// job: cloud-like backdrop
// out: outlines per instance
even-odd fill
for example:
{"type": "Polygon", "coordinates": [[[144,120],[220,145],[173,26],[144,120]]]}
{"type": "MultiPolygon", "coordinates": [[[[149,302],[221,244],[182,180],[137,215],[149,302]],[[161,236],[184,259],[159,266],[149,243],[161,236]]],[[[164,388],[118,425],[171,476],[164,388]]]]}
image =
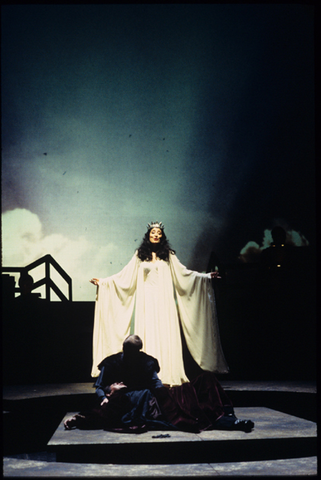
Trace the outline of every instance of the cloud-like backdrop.
{"type": "Polygon", "coordinates": [[[2,7],[2,156],[3,265],[22,266],[49,252],[73,279],[75,300],[94,299],[88,278],[115,273],[128,262],[143,236],[148,221],[163,220],[170,241],[181,261],[192,269],[205,270],[212,250],[223,261],[237,261],[241,251],[249,241],[260,245],[263,231],[272,229],[277,218],[307,239],[310,245],[315,245],[313,8],[302,5],[236,5],[156,5],[7,5],[2,7]]]}

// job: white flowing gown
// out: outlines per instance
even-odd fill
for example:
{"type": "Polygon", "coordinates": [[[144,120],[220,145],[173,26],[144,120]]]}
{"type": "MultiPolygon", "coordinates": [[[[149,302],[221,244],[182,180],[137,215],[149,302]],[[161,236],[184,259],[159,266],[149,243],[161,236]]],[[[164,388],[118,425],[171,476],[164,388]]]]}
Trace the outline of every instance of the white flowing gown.
{"type": "Polygon", "coordinates": [[[143,342],[143,351],[159,360],[160,368],[159,376],[164,384],[179,385],[188,381],[184,368],[180,328],[181,324],[188,349],[196,362],[203,370],[218,373],[228,373],[228,367],[222,349],[219,334],[214,293],[211,285],[210,274],[204,274],[189,270],[181,264],[174,254],[170,254],[168,262],[159,259],[154,263],[140,260],[136,252],[129,263],[118,273],[109,277],[99,279],[95,309],[93,340],[93,363],[91,376],[95,377],[99,375],[98,365],[107,356],[122,351],[122,343],[131,331],[140,336],[143,342]],[[130,328],[134,320],[134,328],[130,328]]]}

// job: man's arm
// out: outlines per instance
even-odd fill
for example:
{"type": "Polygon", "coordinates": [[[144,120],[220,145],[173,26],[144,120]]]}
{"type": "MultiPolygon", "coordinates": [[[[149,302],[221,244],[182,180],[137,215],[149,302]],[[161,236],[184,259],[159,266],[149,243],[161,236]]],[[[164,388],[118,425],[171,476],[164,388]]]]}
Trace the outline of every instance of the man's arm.
{"type": "Polygon", "coordinates": [[[157,371],[154,371],[152,376],[151,383],[152,388],[158,388],[163,387],[162,381],[161,381],[156,372],[157,371]]]}
{"type": "Polygon", "coordinates": [[[96,391],[97,396],[98,396],[100,403],[104,400],[107,400],[106,393],[110,393],[110,391],[111,391],[109,386],[105,386],[104,388],[103,381],[104,371],[105,367],[103,365],[101,368],[100,374],[95,383],[96,391]]]}

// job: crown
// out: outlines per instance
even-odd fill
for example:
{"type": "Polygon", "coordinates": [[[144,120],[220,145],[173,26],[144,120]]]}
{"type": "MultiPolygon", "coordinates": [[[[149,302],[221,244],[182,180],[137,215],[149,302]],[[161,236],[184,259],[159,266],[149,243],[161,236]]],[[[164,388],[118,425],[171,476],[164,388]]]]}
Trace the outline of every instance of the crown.
{"type": "Polygon", "coordinates": [[[153,228],[161,228],[159,229],[164,230],[164,226],[162,222],[152,222],[147,224],[147,229],[149,230],[153,228]]]}

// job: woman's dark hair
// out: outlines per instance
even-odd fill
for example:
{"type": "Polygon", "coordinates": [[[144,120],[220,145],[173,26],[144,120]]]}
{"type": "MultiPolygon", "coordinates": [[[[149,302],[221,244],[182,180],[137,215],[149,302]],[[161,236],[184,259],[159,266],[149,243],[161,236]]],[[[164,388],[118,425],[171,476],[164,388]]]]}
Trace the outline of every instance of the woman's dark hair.
{"type": "Polygon", "coordinates": [[[140,246],[138,249],[138,258],[143,261],[147,260],[148,261],[152,261],[152,251],[157,251],[157,257],[162,260],[168,261],[170,253],[175,254],[175,251],[171,248],[163,230],[162,235],[160,242],[157,244],[152,244],[149,239],[149,234],[152,229],[149,229],[146,233],[140,246]]]}

